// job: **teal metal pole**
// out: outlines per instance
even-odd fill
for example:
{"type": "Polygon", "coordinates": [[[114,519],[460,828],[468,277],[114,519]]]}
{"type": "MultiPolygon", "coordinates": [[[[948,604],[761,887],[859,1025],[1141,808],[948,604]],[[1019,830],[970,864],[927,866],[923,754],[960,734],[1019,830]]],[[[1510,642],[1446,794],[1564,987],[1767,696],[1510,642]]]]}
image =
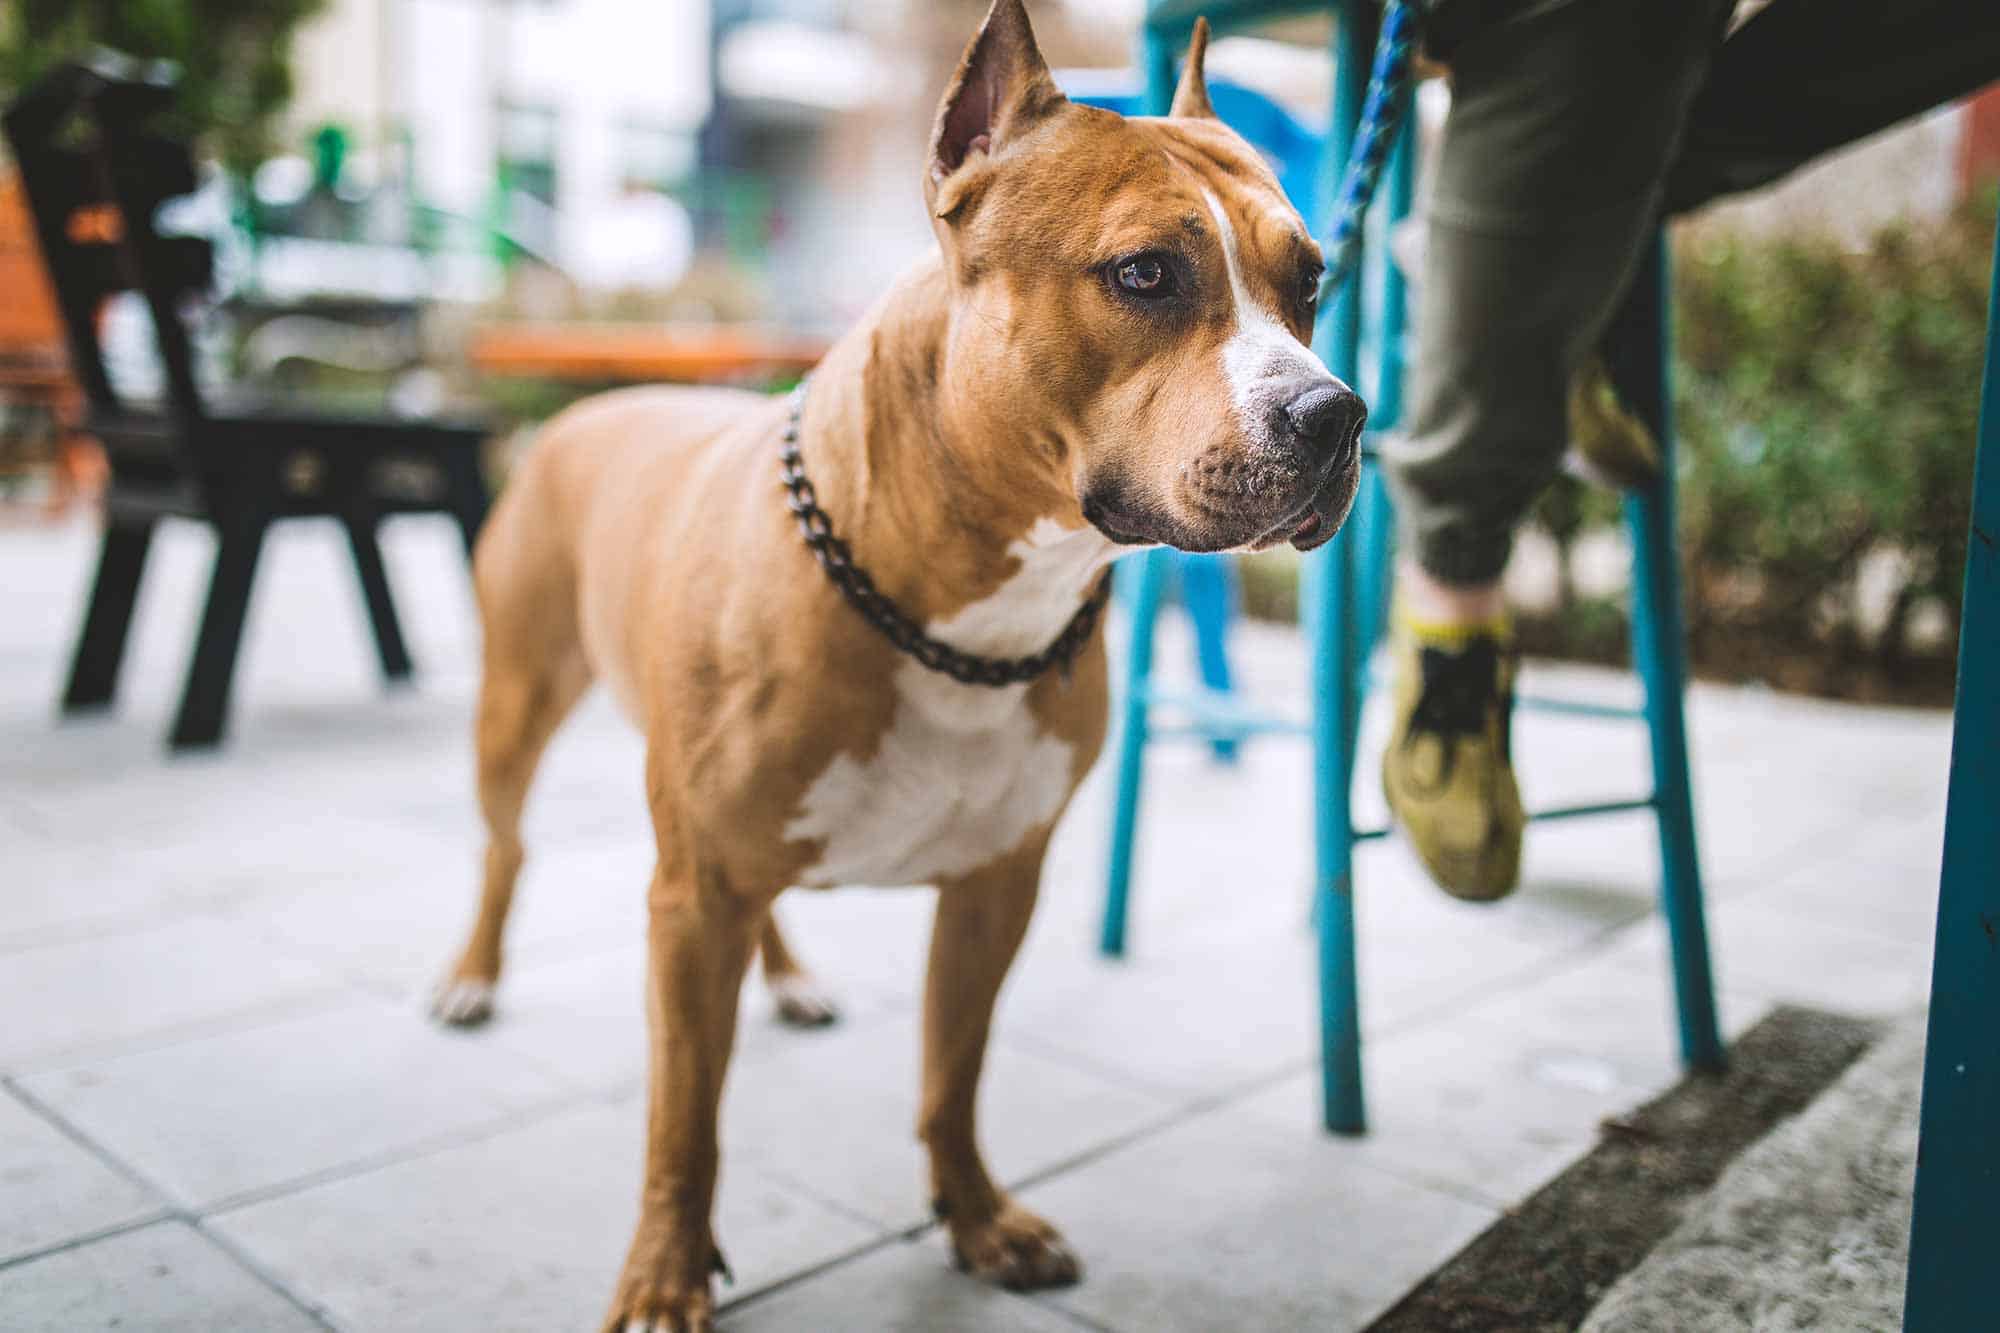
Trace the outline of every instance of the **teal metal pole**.
{"type": "MultiPolygon", "coordinates": [[[[1131,638],[1126,661],[1113,822],[1107,879],[1107,894],[1099,948],[1106,956],[1123,956],[1145,751],[1148,738],[1150,681],[1157,616],[1171,556],[1166,550],[1150,550],[1125,561],[1125,570],[1133,585],[1129,605],[1131,613],[1131,638]]],[[[1147,27],[1142,38],[1142,60],[1146,78],[1146,107],[1151,114],[1163,114],[1170,106],[1176,75],[1173,50],[1167,38],[1158,28],[1147,27]]]]}
{"type": "Polygon", "coordinates": [[[1620,313],[1613,354],[1624,354],[1617,382],[1634,410],[1650,423],[1661,448],[1661,468],[1653,486],[1626,496],[1625,508],[1633,545],[1633,636],[1635,664],[1644,684],[1662,868],[1662,911],[1668,928],[1683,1058],[1691,1068],[1713,1070],[1724,1066],[1703,908],[1690,780],[1684,705],[1686,666],[1676,541],[1675,473],[1669,369],[1671,344],[1667,244],[1662,232],[1649,249],[1620,313]]]}
{"type": "Polygon", "coordinates": [[[1132,629],[1126,660],[1106,904],[1101,928],[1100,951],[1109,957],[1123,956],[1145,750],[1149,737],[1149,695],[1154,643],[1154,630],[1168,567],[1160,552],[1149,552],[1128,561],[1120,572],[1130,577],[1132,585],[1129,601],[1132,629]]]}
{"type": "MultiPolygon", "coordinates": [[[[1353,898],[1351,780],[1360,701],[1360,641],[1356,525],[1349,524],[1332,542],[1306,559],[1302,591],[1311,645],[1316,879],[1313,910],[1319,957],[1324,1124],[1332,1132],[1355,1135],[1365,1131],[1353,898]]],[[[1357,131],[1375,37],[1373,13],[1366,4],[1351,0],[1340,9],[1333,42],[1334,72],[1332,115],[1320,171],[1319,215],[1327,218],[1357,131]]],[[[1360,269],[1339,285],[1315,332],[1315,348],[1332,372],[1351,384],[1356,382],[1360,328],[1360,269]]]]}
{"type": "Polygon", "coordinates": [[[1989,321],[1961,626],[1954,727],[1923,1088],[1904,1327],[1914,1333],[1990,1327],[1994,1319],[1993,1277],[2000,1226],[2000,1139],[1994,1132],[2000,1109],[2000,825],[2000,243],[1996,243],[1996,267],[1989,321]]]}

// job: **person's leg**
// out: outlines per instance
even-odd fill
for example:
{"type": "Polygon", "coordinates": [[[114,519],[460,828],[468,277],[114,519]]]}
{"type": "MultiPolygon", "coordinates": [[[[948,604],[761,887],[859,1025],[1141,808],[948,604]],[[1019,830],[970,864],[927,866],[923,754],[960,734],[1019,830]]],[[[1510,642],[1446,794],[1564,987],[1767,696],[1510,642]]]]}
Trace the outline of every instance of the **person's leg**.
{"type": "Polygon", "coordinates": [[[1453,98],[1437,162],[1411,383],[1411,431],[1384,452],[1410,563],[1439,583],[1463,589],[1496,584],[1507,559],[1513,529],[1561,464],[1569,378],[1605,324],[1655,218],[1661,184],[1716,41],[1724,0],[1588,0],[1477,30],[1450,51],[1453,98]]]}
{"type": "Polygon", "coordinates": [[[2000,17],[1989,0],[1774,0],[1733,31],[1713,58],[1707,79],[1692,105],[1678,158],[1668,178],[1664,206],[1669,215],[1693,209],[1720,195],[1763,186],[1815,157],[1979,89],[2000,76],[2000,17]]]}
{"type": "Polygon", "coordinates": [[[1384,785],[1393,810],[1434,878],[1454,895],[1484,900],[1505,894],[1516,882],[1523,818],[1509,754],[1510,656],[1499,584],[1516,526],[1559,467],[1567,441],[1567,387],[1607,320],[1657,214],[1662,179],[1721,29],[1724,0],[1587,0],[1480,29],[1449,51],[1453,92],[1431,204],[1408,437],[1388,442],[1383,454],[1403,525],[1395,641],[1395,728],[1384,764],[1384,785]]]}

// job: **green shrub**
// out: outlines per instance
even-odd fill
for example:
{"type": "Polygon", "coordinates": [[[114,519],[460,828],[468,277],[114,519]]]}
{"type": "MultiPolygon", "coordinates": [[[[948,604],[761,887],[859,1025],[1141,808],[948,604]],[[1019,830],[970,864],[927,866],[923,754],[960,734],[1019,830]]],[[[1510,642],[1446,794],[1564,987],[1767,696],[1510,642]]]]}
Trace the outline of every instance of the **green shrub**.
{"type": "Polygon", "coordinates": [[[203,137],[233,171],[247,174],[269,150],[276,119],[291,97],[291,38],[299,25],[321,7],[325,0],[8,0],[0,6],[0,102],[4,102],[57,64],[86,55],[95,47],[108,47],[135,57],[172,60],[181,67],[180,108],[186,129],[203,137]]]}
{"type": "Polygon", "coordinates": [[[1954,640],[1959,613],[1994,230],[1994,202],[1989,194],[1938,222],[1910,223],[1882,231],[1860,255],[1818,237],[1755,238],[1692,232],[1677,248],[1675,278],[1678,366],[1676,399],[1689,624],[1697,659],[1731,654],[1726,641],[1824,657],[1828,672],[1875,670],[1892,681],[1910,671],[1907,636],[1911,615],[1927,602],[1940,608],[1954,640]],[[1856,585],[1865,558],[1890,552],[1894,586],[1885,589],[1886,626],[1867,626],[1856,585]]]}

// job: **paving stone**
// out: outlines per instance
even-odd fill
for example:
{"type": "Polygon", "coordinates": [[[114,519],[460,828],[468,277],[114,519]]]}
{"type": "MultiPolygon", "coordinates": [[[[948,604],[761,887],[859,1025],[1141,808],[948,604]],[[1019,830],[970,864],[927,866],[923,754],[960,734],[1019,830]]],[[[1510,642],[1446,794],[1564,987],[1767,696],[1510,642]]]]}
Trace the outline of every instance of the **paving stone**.
{"type": "Polygon", "coordinates": [[[1771,875],[1749,900],[1760,909],[1929,951],[1935,938],[1943,846],[1943,810],[1941,801],[1936,808],[1915,816],[1873,821],[1857,829],[1852,842],[1800,858],[1796,865],[1771,875]]]}
{"type": "Polygon", "coordinates": [[[10,1094],[0,1088],[0,1190],[7,1202],[0,1210],[0,1261],[133,1221],[159,1211],[163,1202],[101,1159],[10,1094]]]}
{"type": "Polygon", "coordinates": [[[336,978],[237,924],[190,916],[146,929],[21,949],[0,957],[0,1007],[9,1018],[0,1028],[0,1067],[18,1069],[70,1053],[131,1046],[220,1019],[254,1012],[338,987],[336,978]]]}
{"type": "Polygon", "coordinates": [[[1037,1301],[1000,1290],[953,1270],[943,1242],[935,1235],[916,1242],[892,1242],[777,1293],[723,1311],[719,1325],[730,1333],[823,1333],[827,1330],[869,1330],[873,1333],[1071,1333],[1080,1326],[1037,1301]]]}
{"type": "Polygon", "coordinates": [[[0,1327],[25,1333],[65,1333],[85,1329],[142,1329],[149,1333],[213,1333],[217,1330],[256,1330],[260,1333],[285,1333],[322,1327],[190,1227],[179,1223],[161,1223],[46,1256],[0,1272],[0,1327]]]}
{"type": "MultiPolygon", "coordinates": [[[[1620,1063],[1578,1049],[1559,1038],[1539,1038],[1454,1013],[1414,1031],[1363,1046],[1370,1160],[1411,1179],[1479,1197],[1501,1207],[1533,1190],[1593,1144],[1601,1118],[1642,1101],[1673,1079],[1666,1067],[1653,1079],[1634,1078],[1620,1063]]],[[[1265,1118],[1278,1130],[1302,1135],[1316,1132],[1322,1121],[1322,1078],[1316,1066],[1237,1103],[1246,1112],[1265,1118]]]]}
{"type": "MultiPolygon", "coordinates": [[[[1000,1029],[1027,1042],[1179,1096],[1208,1095],[1281,1073],[1318,1050],[1318,954],[1301,905],[1294,916],[1189,925],[1163,940],[1134,945],[1127,960],[1098,962],[1071,984],[1039,985],[1030,964],[1001,1011],[1000,1029]]],[[[1388,917],[1378,927],[1367,902],[1358,907],[1361,1008],[1364,1030],[1379,1031],[1419,1019],[1538,968],[1569,946],[1560,932],[1498,929],[1493,918],[1447,903],[1419,927],[1388,917]]],[[[1443,897],[1425,885],[1426,903],[1443,897]]]]}
{"type": "MultiPolygon", "coordinates": [[[[1483,996],[1463,1010],[1465,1017],[1512,1036],[1514,1042],[1558,1049],[1579,1060],[1609,1064],[1621,1082],[1640,1089],[1661,1086],[1678,1075],[1681,1065],[1677,1013],[1664,935],[1651,921],[1629,928],[1582,961],[1572,960],[1522,984],[1483,996]]],[[[1721,985],[1716,993],[1719,1024],[1725,1041],[1732,1040],[1768,1012],[1770,1000],[1755,992],[1721,985]]]]}
{"type": "Polygon", "coordinates": [[[187,1205],[202,1205],[495,1124],[563,1094],[561,1081],[519,1055],[466,1034],[438,1029],[411,1007],[358,998],[302,1015],[121,1057],[64,1066],[21,1080],[30,1093],[187,1205]]]}
{"type": "MultiPolygon", "coordinates": [[[[636,937],[629,942],[569,958],[511,964],[501,983],[495,1017],[480,1037],[520,1053],[580,1090],[609,1091],[637,1087],[646,1077],[649,1051],[645,1019],[646,945],[636,937]]],[[[840,1009],[837,1023],[823,1028],[799,1029],[779,1021],[760,972],[753,966],[740,1001],[733,1067],[827,1041],[832,1035],[881,1019],[893,1006],[876,992],[858,986],[830,990],[840,1009]]]]}
{"type": "MultiPolygon", "coordinates": [[[[909,1227],[929,1218],[928,1164],[915,1132],[919,1091],[919,1043],[915,1017],[898,1014],[850,1030],[834,1029],[785,1053],[733,1068],[726,1094],[722,1137],[726,1159],[733,1153],[885,1227],[909,1227]]],[[[990,1047],[981,1086],[979,1126],[990,1169],[1001,1182],[1016,1182],[1160,1120],[1168,1104],[1155,1096],[999,1041],[990,1047]]]]}
{"type": "Polygon", "coordinates": [[[1494,1210],[1384,1173],[1362,1161],[1355,1145],[1319,1133],[1275,1131],[1257,1116],[1227,1109],[1198,1117],[1073,1169],[1022,1193],[1022,1201],[1061,1228],[1086,1267],[1082,1284],[1052,1297],[1055,1303],[1110,1327],[1138,1330],[1245,1328],[1357,1330],[1430,1269],[1491,1222],[1494,1210]]]}
{"type": "MultiPolygon", "coordinates": [[[[1903,1011],[1927,1001],[1930,975],[1930,950],[1927,944],[1871,934],[1864,927],[1830,924],[1825,917],[1774,910],[1753,898],[1716,904],[1710,911],[1710,932],[1718,981],[1723,988],[1772,1000],[1786,1000],[1858,1016],[1880,1016],[1903,1011]]],[[[1655,918],[1631,929],[1606,956],[1614,965],[1631,958],[1665,958],[1665,929],[1655,918]]]]}
{"type": "MultiPolygon", "coordinates": [[[[226,1212],[211,1224],[345,1328],[388,1331],[447,1327],[530,1333],[551,1329],[592,1327],[610,1298],[638,1212],[644,1107],[634,1098],[616,1106],[588,1105],[522,1128],[226,1212]]],[[[880,1234],[740,1163],[724,1162],[715,1230],[737,1278],[719,1294],[735,1298],[865,1246],[880,1234]]]]}
{"type": "MultiPolygon", "coordinates": [[[[289,950],[394,993],[421,997],[458,955],[477,909],[479,842],[442,836],[420,843],[406,839],[411,855],[400,863],[317,869],[276,892],[263,894],[232,909],[230,915],[257,928],[289,950]]],[[[645,885],[651,870],[651,846],[627,839],[598,846],[548,848],[532,855],[518,885],[505,941],[510,963],[602,950],[618,942],[643,938],[645,885]]]]}

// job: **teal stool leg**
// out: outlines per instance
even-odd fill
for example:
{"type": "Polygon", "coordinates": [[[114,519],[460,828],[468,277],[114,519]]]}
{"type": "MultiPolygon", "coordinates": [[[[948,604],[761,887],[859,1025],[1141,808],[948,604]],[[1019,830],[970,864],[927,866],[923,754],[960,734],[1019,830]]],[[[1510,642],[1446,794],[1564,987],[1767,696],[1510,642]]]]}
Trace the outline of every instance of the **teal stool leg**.
{"type": "Polygon", "coordinates": [[[1324,1124],[1330,1132],[1359,1135],[1366,1128],[1362,1070],[1354,906],[1352,786],[1353,755],[1360,707],[1360,630],[1356,595],[1359,535],[1351,527],[1307,560],[1304,589],[1311,649],[1316,876],[1313,910],[1319,965],[1324,1124]]]}
{"type": "Polygon", "coordinates": [[[1683,1058],[1691,1068],[1713,1070],[1723,1065],[1703,907],[1689,773],[1684,706],[1686,668],[1675,525],[1675,488],[1668,372],[1670,350],[1666,244],[1663,236],[1656,238],[1633,282],[1608,346],[1617,363],[1616,381],[1632,408],[1652,425],[1663,452],[1660,476],[1651,488],[1628,496],[1624,505],[1634,551],[1632,624],[1635,664],[1645,686],[1645,711],[1650,731],[1655,803],[1662,864],[1662,908],[1669,934],[1683,1058]]]}
{"type": "MultiPolygon", "coordinates": [[[[1101,953],[1116,958],[1124,953],[1129,894],[1145,746],[1148,739],[1148,699],[1156,622],[1163,589],[1169,573],[1170,553],[1153,549],[1124,561],[1120,571],[1130,579],[1131,636],[1122,697],[1118,768],[1108,872],[1107,896],[1100,940],[1101,953]]],[[[1150,114],[1163,114],[1170,104],[1176,78],[1174,50],[1161,33],[1149,27],[1143,32],[1141,58],[1146,81],[1146,108],[1150,114]]]]}
{"type": "Polygon", "coordinates": [[[2000,822],[1994,815],[2000,792],[2000,700],[1993,687],[2000,673],[2000,413],[2000,246],[1996,246],[1995,295],[1990,311],[1960,638],[1955,715],[1921,1112],[1904,1327],[1912,1333],[1989,1326],[1993,1316],[1994,1237],[2000,1234],[2000,1142],[1993,1133],[1996,1107],[2000,1107],[2000,1046],[1993,1035],[2000,1008],[2000,822]]]}
{"type": "MultiPolygon", "coordinates": [[[[1361,679],[1358,528],[1350,523],[1332,542],[1307,558],[1302,592],[1311,652],[1316,874],[1312,909],[1318,948],[1324,1124],[1331,1133],[1360,1134],[1366,1127],[1360,1041],[1357,956],[1354,931],[1352,772],[1360,705],[1361,679]]],[[[1334,42],[1333,112],[1321,167],[1322,215],[1331,213],[1329,201],[1351,152],[1361,113],[1377,20],[1367,4],[1348,3],[1338,12],[1334,42]]],[[[1350,384],[1357,384],[1361,294],[1358,274],[1339,285],[1316,330],[1315,347],[1331,371],[1350,384]]]]}
{"type": "Polygon", "coordinates": [[[1114,814],[1109,861],[1107,896],[1101,934],[1100,951],[1110,957],[1122,956],[1125,948],[1126,923],[1145,749],[1148,738],[1148,698],[1156,623],[1170,556],[1165,550],[1151,550],[1127,561],[1124,568],[1131,571],[1131,631],[1122,696],[1114,814]]]}
{"type": "MultiPolygon", "coordinates": [[[[1198,670],[1206,688],[1222,694],[1233,690],[1227,651],[1227,635],[1237,601],[1235,566],[1225,557],[1210,555],[1184,555],[1179,558],[1180,591],[1195,633],[1198,670]]],[[[1238,741],[1232,736],[1216,736],[1209,741],[1216,759],[1232,763],[1238,756],[1238,741]]]]}

